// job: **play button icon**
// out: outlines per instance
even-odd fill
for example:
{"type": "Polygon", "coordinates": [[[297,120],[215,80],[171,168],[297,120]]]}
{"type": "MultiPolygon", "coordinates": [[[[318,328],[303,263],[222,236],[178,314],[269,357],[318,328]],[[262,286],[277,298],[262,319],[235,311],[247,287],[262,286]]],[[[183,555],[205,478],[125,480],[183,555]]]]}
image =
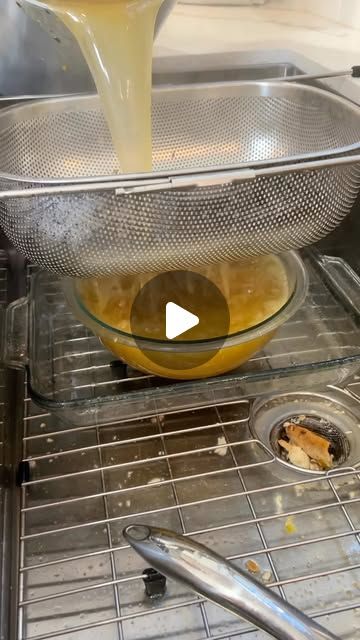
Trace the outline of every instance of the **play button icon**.
{"type": "Polygon", "coordinates": [[[199,317],[173,302],[168,302],[166,305],[166,335],[167,339],[172,340],[183,334],[199,324],[199,317]]]}
{"type": "Polygon", "coordinates": [[[166,371],[171,372],[178,369],[181,378],[180,370],[199,369],[204,363],[213,358],[222,347],[228,335],[230,320],[229,309],[224,295],[218,286],[208,278],[195,271],[173,271],[156,275],[148,279],[144,276],[145,282],[136,295],[131,308],[130,321],[132,336],[144,357],[157,365],[156,370],[166,377],[166,371]]]}

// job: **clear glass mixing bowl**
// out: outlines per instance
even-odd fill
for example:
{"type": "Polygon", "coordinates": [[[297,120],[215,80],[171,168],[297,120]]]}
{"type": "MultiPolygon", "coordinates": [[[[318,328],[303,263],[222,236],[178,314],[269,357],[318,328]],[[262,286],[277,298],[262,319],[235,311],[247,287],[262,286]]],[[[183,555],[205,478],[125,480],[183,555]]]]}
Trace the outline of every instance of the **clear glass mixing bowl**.
{"type": "Polygon", "coordinates": [[[293,251],[279,256],[286,274],[288,287],[288,299],[279,310],[262,322],[249,328],[207,340],[183,340],[179,339],[175,341],[152,339],[136,336],[136,341],[132,333],[111,326],[95,315],[85,305],[81,291],[84,281],[80,280],[66,279],[64,283],[66,294],[76,316],[100,338],[103,344],[119,358],[136,369],[167,378],[182,379],[204,378],[218,375],[234,369],[247,360],[270,340],[277,328],[289,319],[299,308],[306,297],[308,286],[307,274],[301,258],[293,251]],[[156,362],[152,357],[156,351],[156,362]],[[209,358],[204,362],[206,354],[209,358]]]}

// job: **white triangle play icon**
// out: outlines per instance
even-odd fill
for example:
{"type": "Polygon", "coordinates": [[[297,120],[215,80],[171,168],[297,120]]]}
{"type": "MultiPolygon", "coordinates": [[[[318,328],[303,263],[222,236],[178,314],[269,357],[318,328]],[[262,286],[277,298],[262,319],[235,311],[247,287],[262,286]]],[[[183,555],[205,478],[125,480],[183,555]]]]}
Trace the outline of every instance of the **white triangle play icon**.
{"type": "Polygon", "coordinates": [[[173,339],[184,333],[199,324],[199,318],[195,315],[178,305],[172,302],[166,303],[166,335],[167,339],[173,339]]]}

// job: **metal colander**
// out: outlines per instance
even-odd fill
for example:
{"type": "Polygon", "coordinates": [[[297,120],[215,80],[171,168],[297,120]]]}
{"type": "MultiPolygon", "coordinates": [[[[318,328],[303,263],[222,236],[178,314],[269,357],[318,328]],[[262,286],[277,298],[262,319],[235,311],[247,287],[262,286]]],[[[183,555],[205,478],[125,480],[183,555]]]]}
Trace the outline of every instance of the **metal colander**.
{"type": "Polygon", "coordinates": [[[153,174],[116,175],[116,160],[109,133],[96,95],[39,101],[6,109],[0,115],[0,220],[5,232],[19,250],[33,262],[58,273],[74,276],[87,276],[169,270],[299,248],[316,241],[333,229],[349,211],[360,188],[360,126],[360,108],[330,93],[307,86],[264,82],[197,85],[156,89],[153,95],[153,174]]]}

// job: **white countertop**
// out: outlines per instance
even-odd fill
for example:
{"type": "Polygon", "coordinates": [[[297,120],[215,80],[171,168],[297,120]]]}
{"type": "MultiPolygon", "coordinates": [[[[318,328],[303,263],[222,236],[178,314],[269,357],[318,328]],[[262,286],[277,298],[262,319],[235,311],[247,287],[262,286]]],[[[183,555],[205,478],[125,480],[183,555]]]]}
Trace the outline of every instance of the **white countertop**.
{"type": "MultiPolygon", "coordinates": [[[[239,51],[244,52],[265,50],[269,62],[279,61],[279,50],[284,51],[282,61],[293,62],[309,73],[316,72],[323,69],[338,70],[347,69],[356,64],[360,64],[360,23],[350,27],[310,13],[273,8],[272,4],[257,7],[213,6],[177,4],[168,18],[156,41],[154,56],[210,53],[239,51]]],[[[360,80],[335,80],[349,97],[360,97],[360,80]]]]}

